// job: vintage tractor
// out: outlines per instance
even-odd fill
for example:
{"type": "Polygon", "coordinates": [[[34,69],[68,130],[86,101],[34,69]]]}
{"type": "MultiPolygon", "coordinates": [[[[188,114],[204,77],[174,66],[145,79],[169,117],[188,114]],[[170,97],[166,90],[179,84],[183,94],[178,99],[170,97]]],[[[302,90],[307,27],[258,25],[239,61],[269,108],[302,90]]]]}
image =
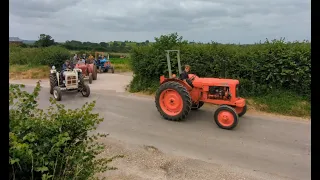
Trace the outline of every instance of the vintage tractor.
{"type": "Polygon", "coordinates": [[[50,94],[53,94],[54,98],[59,102],[62,98],[62,91],[76,91],[81,92],[81,94],[85,97],[89,97],[90,93],[90,87],[86,84],[84,82],[81,69],[76,68],[72,69],[74,70],[68,69],[63,72],[63,77],[61,76],[62,74],[55,69],[55,66],[52,66],[52,68],[50,71],[50,94]]]}
{"type": "Polygon", "coordinates": [[[185,119],[191,110],[195,110],[198,109],[206,103],[219,105],[214,114],[214,121],[220,128],[230,130],[236,127],[240,117],[246,113],[247,108],[245,99],[241,98],[238,93],[239,81],[231,79],[211,78],[201,78],[194,74],[188,74],[189,78],[185,81],[175,77],[171,70],[170,52],[177,52],[178,71],[181,75],[180,50],[166,50],[167,59],[169,74],[169,78],[165,78],[164,74],[160,78],[160,86],[156,92],[155,103],[158,110],[165,119],[173,121],[179,121],[185,119]]]}
{"type": "Polygon", "coordinates": [[[87,64],[89,63],[85,64],[76,64],[75,67],[82,70],[82,74],[84,79],[88,79],[89,81],[89,85],[90,83],[91,85],[93,80],[97,80],[97,67],[92,63],[87,64]]]}
{"type": "Polygon", "coordinates": [[[114,72],[114,67],[109,59],[109,54],[107,54],[107,61],[106,61],[99,59],[98,54],[103,55],[105,54],[101,52],[96,52],[95,55],[95,63],[97,68],[99,72],[99,73],[108,72],[109,70],[110,69],[113,74],[114,72]]]}

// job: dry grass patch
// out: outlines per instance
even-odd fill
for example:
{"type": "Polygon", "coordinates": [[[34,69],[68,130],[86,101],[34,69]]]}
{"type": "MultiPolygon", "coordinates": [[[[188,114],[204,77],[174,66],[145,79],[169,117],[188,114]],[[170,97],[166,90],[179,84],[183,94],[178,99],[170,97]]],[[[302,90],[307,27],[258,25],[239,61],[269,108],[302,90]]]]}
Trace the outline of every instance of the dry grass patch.
{"type": "Polygon", "coordinates": [[[50,67],[46,66],[37,66],[19,65],[10,65],[9,68],[9,78],[12,79],[40,79],[47,78],[49,77],[50,67]]]}

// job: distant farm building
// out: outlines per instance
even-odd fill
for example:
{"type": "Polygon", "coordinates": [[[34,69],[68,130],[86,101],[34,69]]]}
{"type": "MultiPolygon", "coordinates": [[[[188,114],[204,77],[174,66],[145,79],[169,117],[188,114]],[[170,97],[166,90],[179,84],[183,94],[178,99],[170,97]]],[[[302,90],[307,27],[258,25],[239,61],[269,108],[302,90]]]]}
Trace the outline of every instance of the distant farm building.
{"type": "Polygon", "coordinates": [[[22,40],[17,37],[9,37],[9,45],[11,45],[16,44],[14,45],[19,45],[23,44],[23,40],[22,40]]]}

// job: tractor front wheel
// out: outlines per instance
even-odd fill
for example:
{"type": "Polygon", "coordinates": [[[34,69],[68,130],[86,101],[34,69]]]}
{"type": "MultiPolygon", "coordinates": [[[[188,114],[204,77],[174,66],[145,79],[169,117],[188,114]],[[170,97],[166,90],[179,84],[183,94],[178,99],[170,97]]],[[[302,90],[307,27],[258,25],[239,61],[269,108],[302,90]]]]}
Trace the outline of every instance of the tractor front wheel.
{"type": "Polygon", "coordinates": [[[240,118],[241,117],[245,114],[246,114],[247,110],[247,105],[243,106],[245,107],[235,107],[235,110],[240,118]]]}
{"type": "Polygon", "coordinates": [[[201,108],[204,104],[204,102],[203,101],[199,101],[199,103],[198,104],[194,104],[193,102],[191,110],[197,110],[201,108]]]}
{"type": "Polygon", "coordinates": [[[238,123],[239,119],[238,115],[234,109],[234,108],[231,107],[226,105],[222,105],[215,111],[214,115],[214,119],[216,123],[220,128],[230,130],[236,127],[238,123]]]}
{"type": "Polygon", "coordinates": [[[84,97],[89,97],[90,93],[90,89],[89,85],[85,84],[84,83],[83,89],[82,87],[81,93],[83,96],[84,97]]]}
{"type": "Polygon", "coordinates": [[[186,88],[182,85],[180,83],[171,81],[172,82],[167,82],[161,85],[157,91],[156,94],[155,99],[155,103],[158,110],[163,117],[168,120],[173,121],[179,121],[185,119],[189,113],[191,109],[192,104],[190,95],[186,88]]]}
{"type": "Polygon", "coordinates": [[[53,95],[56,101],[61,101],[62,97],[62,93],[60,87],[57,86],[53,88],[53,95]]]}

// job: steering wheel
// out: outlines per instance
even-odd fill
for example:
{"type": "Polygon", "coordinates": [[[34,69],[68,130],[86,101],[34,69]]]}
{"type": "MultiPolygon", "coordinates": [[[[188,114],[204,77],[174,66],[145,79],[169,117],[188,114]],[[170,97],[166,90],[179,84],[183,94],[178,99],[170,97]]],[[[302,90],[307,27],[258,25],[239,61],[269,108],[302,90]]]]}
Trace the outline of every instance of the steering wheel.
{"type": "Polygon", "coordinates": [[[188,84],[189,85],[193,88],[194,86],[193,87],[193,82],[196,76],[197,75],[193,75],[193,76],[187,79],[186,80],[186,81],[188,84]]]}
{"type": "Polygon", "coordinates": [[[196,76],[197,75],[193,75],[193,76],[189,78],[192,82],[193,82],[196,76]]]}

